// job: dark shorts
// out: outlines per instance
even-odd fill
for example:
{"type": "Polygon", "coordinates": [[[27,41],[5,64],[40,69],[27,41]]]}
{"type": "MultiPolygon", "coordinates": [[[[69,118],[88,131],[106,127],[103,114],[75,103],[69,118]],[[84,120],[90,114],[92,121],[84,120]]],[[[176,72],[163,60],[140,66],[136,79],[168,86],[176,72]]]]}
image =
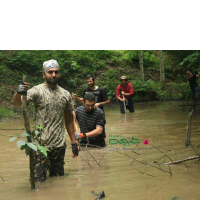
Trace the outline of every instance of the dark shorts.
{"type": "Polygon", "coordinates": [[[52,176],[63,176],[64,174],[64,159],[65,155],[66,145],[65,146],[57,148],[47,152],[47,157],[45,156],[40,152],[34,152],[34,158],[36,162],[35,174],[35,178],[37,182],[41,182],[45,180],[46,178],[47,172],[49,169],[49,175],[52,176]]]}

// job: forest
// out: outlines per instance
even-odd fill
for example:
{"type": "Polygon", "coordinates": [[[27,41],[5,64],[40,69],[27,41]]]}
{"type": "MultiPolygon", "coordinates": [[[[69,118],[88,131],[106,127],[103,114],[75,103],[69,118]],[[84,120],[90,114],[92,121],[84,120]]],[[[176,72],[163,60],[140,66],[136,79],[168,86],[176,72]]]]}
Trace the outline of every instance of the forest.
{"type": "Polygon", "coordinates": [[[11,117],[16,116],[17,109],[13,105],[12,99],[18,85],[22,80],[23,74],[26,74],[31,87],[43,82],[42,73],[42,66],[44,61],[51,59],[57,60],[60,66],[60,76],[59,85],[71,92],[76,92],[80,97],[82,94],[83,88],[87,86],[85,80],[86,75],[90,74],[96,76],[96,85],[104,87],[112,104],[116,102],[115,94],[117,85],[120,83],[119,78],[123,75],[127,75],[129,82],[133,83],[134,91],[133,101],[138,102],[150,101],[189,100],[191,99],[191,92],[188,86],[186,70],[191,69],[194,73],[198,73],[200,70],[200,51],[196,50],[111,50],[28,50],[0,50],[0,57],[0,117],[11,117]]]}

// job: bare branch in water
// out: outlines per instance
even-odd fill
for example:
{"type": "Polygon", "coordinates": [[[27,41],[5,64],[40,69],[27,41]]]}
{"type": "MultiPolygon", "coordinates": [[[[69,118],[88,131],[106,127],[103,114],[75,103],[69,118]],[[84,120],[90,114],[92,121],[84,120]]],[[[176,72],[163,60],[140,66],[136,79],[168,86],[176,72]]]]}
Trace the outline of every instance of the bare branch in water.
{"type": "Polygon", "coordinates": [[[200,156],[193,156],[195,157],[191,157],[181,160],[175,161],[167,163],[162,164],[164,165],[168,165],[181,163],[187,161],[195,159],[199,159],[200,157],[200,156]]]}
{"type": "Polygon", "coordinates": [[[155,176],[145,173],[135,168],[132,168],[138,171],[142,174],[149,175],[147,176],[155,177],[155,176]]]}
{"type": "Polygon", "coordinates": [[[6,181],[8,180],[4,180],[2,176],[0,176],[3,182],[6,181]]]}
{"type": "Polygon", "coordinates": [[[104,156],[106,152],[107,151],[105,151],[99,162],[100,165],[102,159],[104,156]]]}
{"type": "Polygon", "coordinates": [[[92,169],[94,168],[90,165],[89,161],[88,161],[79,154],[79,155],[84,161],[88,163],[88,164],[92,169]]]}
{"type": "Polygon", "coordinates": [[[98,162],[94,157],[87,149],[86,147],[87,153],[89,153],[94,160],[97,164],[98,165],[100,166],[98,167],[101,167],[100,163],[98,163],[98,162]]]}

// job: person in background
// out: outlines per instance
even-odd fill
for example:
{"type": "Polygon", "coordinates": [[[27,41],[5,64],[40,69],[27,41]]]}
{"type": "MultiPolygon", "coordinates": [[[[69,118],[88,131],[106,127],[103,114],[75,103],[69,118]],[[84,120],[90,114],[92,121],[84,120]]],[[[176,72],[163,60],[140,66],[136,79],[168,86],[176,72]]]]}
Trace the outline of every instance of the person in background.
{"type": "Polygon", "coordinates": [[[131,98],[133,94],[133,87],[131,83],[128,83],[128,80],[126,76],[121,76],[120,78],[121,84],[118,85],[116,89],[116,97],[120,102],[120,110],[123,115],[125,113],[125,109],[128,109],[130,113],[133,113],[134,111],[134,107],[132,98],[131,98]]]}
{"type": "Polygon", "coordinates": [[[70,93],[58,85],[58,82],[60,74],[60,68],[56,60],[49,60],[43,63],[43,73],[44,83],[38,85],[28,90],[29,83],[24,82],[18,85],[17,93],[14,96],[13,101],[15,106],[21,106],[22,102],[22,94],[27,92],[27,103],[32,102],[34,103],[35,110],[34,125],[36,131],[38,126],[42,126],[44,129],[44,131],[35,137],[33,141],[40,141],[40,145],[44,146],[49,149],[47,158],[40,151],[34,152],[34,157],[36,164],[35,175],[36,181],[43,182],[46,178],[46,176],[48,169],[50,176],[64,176],[64,159],[66,147],[66,131],[64,127],[64,123],[70,138],[71,142],[73,155],[72,156],[73,158],[77,157],[79,152],[77,146],[74,130],[72,114],[73,109],[72,103],[72,99],[70,93]]]}
{"type": "Polygon", "coordinates": [[[192,93],[192,100],[194,104],[195,104],[195,103],[197,100],[199,96],[199,89],[197,81],[198,79],[198,74],[197,76],[194,72],[193,74],[192,71],[188,69],[186,72],[188,75],[187,79],[188,85],[188,87],[189,85],[192,93]],[[195,96],[197,93],[198,97],[196,98],[195,96]]]}
{"type": "MultiPolygon", "coordinates": [[[[104,89],[100,87],[95,85],[95,77],[91,75],[87,75],[89,76],[86,76],[86,82],[88,86],[89,87],[84,88],[83,95],[84,98],[84,95],[88,93],[92,93],[95,97],[95,106],[100,108],[103,112],[104,110],[103,106],[110,103],[110,100],[109,100],[107,95],[104,89]]],[[[79,101],[83,103],[83,98],[79,97],[78,97],[75,95],[71,97],[73,97],[73,98],[78,100],[79,101]]]]}
{"type": "Polygon", "coordinates": [[[95,105],[95,96],[91,93],[86,93],[84,96],[84,101],[83,105],[78,107],[75,111],[76,115],[76,118],[79,124],[80,130],[81,133],[76,133],[76,138],[77,140],[81,139],[80,144],[82,145],[86,145],[90,147],[104,147],[106,146],[105,139],[106,135],[105,134],[105,116],[103,112],[100,108],[95,105]]]}

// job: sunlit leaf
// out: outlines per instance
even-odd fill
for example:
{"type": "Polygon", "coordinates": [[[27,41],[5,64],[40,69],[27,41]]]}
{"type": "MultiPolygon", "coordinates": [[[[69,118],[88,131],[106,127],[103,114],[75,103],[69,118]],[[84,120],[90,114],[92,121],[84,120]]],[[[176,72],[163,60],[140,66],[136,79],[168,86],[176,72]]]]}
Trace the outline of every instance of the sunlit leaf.
{"type": "Polygon", "coordinates": [[[47,148],[38,144],[37,145],[37,146],[41,153],[43,153],[43,156],[44,154],[47,158],[47,151],[49,151],[47,148]]]}
{"type": "Polygon", "coordinates": [[[14,137],[10,138],[9,142],[11,142],[17,139],[17,137],[14,137]]]}
{"type": "Polygon", "coordinates": [[[17,142],[17,145],[20,149],[21,146],[26,144],[26,141],[25,140],[21,140],[17,142]]]}
{"type": "Polygon", "coordinates": [[[37,151],[37,146],[32,143],[27,143],[28,146],[32,149],[36,151],[37,151]]]}
{"type": "Polygon", "coordinates": [[[36,130],[35,132],[34,130],[34,132],[37,136],[40,132],[36,130]]]}
{"type": "Polygon", "coordinates": [[[21,136],[24,137],[31,136],[26,132],[24,132],[24,134],[23,132],[21,136]]]}

